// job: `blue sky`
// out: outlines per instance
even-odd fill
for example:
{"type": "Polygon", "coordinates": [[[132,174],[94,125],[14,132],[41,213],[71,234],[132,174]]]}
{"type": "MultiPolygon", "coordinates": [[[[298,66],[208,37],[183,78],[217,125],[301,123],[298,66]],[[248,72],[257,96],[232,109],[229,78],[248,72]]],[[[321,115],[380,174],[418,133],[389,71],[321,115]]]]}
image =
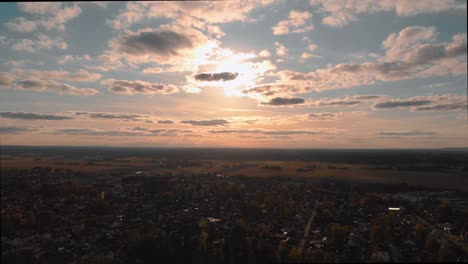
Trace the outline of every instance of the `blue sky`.
{"type": "Polygon", "coordinates": [[[466,35],[467,30],[466,1],[452,0],[394,1],[320,1],[256,0],[252,1],[172,2],[108,2],[0,3],[0,132],[3,144],[44,145],[96,145],[190,147],[289,147],[334,148],[455,147],[468,145],[467,124],[466,35]]]}

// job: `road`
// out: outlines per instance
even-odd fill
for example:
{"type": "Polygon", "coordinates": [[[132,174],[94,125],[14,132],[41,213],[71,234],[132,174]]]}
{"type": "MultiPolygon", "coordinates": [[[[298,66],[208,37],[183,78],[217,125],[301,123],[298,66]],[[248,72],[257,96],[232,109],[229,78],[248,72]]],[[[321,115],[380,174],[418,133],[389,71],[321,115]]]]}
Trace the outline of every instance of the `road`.
{"type": "Polygon", "coordinates": [[[306,226],[303,237],[300,243],[299,249],[302,251],[305,245],[306,239],[307,238],[310,231],[310,229],[315,217],[317,208],[318,207],[320,203],[319,202],[315,200],[315,205],[312,213],[306,226]]]}

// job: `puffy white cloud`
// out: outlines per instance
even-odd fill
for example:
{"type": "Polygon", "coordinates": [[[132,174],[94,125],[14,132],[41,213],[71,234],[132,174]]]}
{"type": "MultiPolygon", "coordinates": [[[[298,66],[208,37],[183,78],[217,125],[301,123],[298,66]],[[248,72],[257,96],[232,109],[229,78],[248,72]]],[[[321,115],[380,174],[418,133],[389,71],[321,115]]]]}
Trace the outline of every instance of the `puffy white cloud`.
{"type": "Polygon", "coordinates": [[[284,35],[290,32],[297,33],[301,33],[312,30],[314,29],[314,25],[310,24],[310,19],[312,18],[312,14],[306,11],[291,11],[288,16],[288,20],[284,20],[280,21],[277,25],[272,27],[273,33],[275,35],[284,35]]]}
{"type": "Polygon", "coordinates": [[[77,62],[90,61],[92,60],[90,56],[87,54],[86,54],[82,56],[74,55],[63,55],[60,60],[57,61],[58,64],[65,64],[69,62],[77,62]]]}
{"type": "Polygon", "coordinates": [[[276,53],[278,56],[282,56],[287,55],[285,54],[289,51],[288,50],[285,46],[278,42],[275,42],[276,52],[276,53]]]}
{"type": "Polygon", "coordinates": [[[271,55],[270,51],[267,49],[263,49],[265,50],[260,51],[258,55],[261,57],[270,57],[271,55]]]}
{"type": "Polygon", "coordinates": [[[36,39],[24,39],[19,42],[13,45],[13,49],[20,51],[25,51],[32,52],[40,50],[50,50],[55,48],[63,50],[67,49],[68,45],[62,37],[56,37],[52,38],[48,36],[43,34],[39,34],[36,39]]]}
{"type": "Polygon", "coordinates": [[[411,16],[424,13],[432,13],[458,9],[466,9],[466,3],[461,3],[464,1],[450,0],[430,0],[418,1],[396,0],[361,0],[357,1],[353,0],[310,0],[310,5],[319,7],[321,13],[325,13],[322,23],[336,27],[343,26],[351,22],[359,20],[357,15],[367,13],[390,12],[394,12],[399,16],[411,16]]]}
{"type": "Polygon", "coordinates": [[[69,21],[79,16],[81,12],[81,8],[76,4],[53,2],[23,2],[18,4],[19,10],[33,16],[32,21],[23,17],[18,17],[6,23],[6,25],[10,30],[22,32],[32,32],[40,28],[43,28],[47,30],[57,29],[58,30],[64,30],[64,24],[69,21]]]}
{"type": "Polygon", "coordinates": [[[369,85],[381,82],[387,82],[408,79],[431,77],[435,75],[442,76],[462,75],[466,74],[466,34],[454,34],[452,41],[448,43],[435,43],[436,31],[431,27],[408,27],[397,33],[392,33],[383,43],[383,48],[389,48],[380,60],[353,64],[347,63],[336,65],[306,73],[287,70],[277,72],[280,79],[277,83],[299,87],[303,92],[327,90],[341,88],[347,88],[364,85],[369,85]]]}
{"type": "Polygon", "coordinates": [[[117,29],[122,29],[127,28],[131,25],[142,21],[149,18],[167,18],[172,19],[172,23],[188,27],[192,26],[209,32],[219,36],[223,34],[220,29],[214,24],[219,24],[240,21],[246,22],[253,21],[249,16],[249,13],[256,8],[269,5],[275,1],[271,0],[255,0],[253,1],[219,1],[201,2],[197,1],[185,2],[129,2],[123,12],[119,14],[116,18],[108,21],[110,25],[117,29]]]}

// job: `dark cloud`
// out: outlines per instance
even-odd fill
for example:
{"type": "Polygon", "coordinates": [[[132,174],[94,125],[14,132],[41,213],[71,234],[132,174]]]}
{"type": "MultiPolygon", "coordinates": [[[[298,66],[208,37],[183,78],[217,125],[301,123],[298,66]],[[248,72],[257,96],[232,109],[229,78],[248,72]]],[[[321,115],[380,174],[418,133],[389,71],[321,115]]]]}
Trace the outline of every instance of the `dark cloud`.
{"type": "Polygon", "coordinates": [[[72,128],[69,128],[65,129],[58,129],[53,131],[52,134],[63,135],[94,136],[115,136],[119,137],[134,136],[140,136],[144,135],[144,134],[140,132],[136,132],[117,130],[98,130],[90,129],[72,128]]]}
{"type": "Polygon", "coordinates": [[[413,97],[405,99],[396,99],[381,101],[371,106],[376,109],[387,109],[398,108],[411,107],[411,111],[446,111],[463,110],[467,110],[467,101],[466,97],[457,95],[453,95],[447,94],[449,95],[425,96],[421,96],[413,97]]]}
{"type": "Polygon", "coordinates": [[[413,130],[411,131],[385,131],[376,133],[375,135],[382,136],[425,136],[431,136],[439,134],[437,132],[429,131],[425,131],[413,130]]]}
{"type": "Polygon", "coordinates": [[[233,133],[240,134],[255,134],[272,135],[277,136],[294,135],[305,134],[310,135],[314,135],[327,134],[327,132],[323,131],[318,131],[296,130],[247,130],[239,129],[237,130],[213,130],[209,131],[210,133],[217,134],[229,134],[233,133]]]}
{"type": "Polygon", "coordinates": [[[163,29],[164,30],[142,31],[128,34],[124,36],[119,40],[118,49],[119,51],[133,55],[156,54],[162,56],[168,56],[179,55],[179,50],[183,49],[192,48],[193,44],[189,37],[171,30],[163,29]]]}
{"type": "Polygon", "coordinates": [[[342,113],[324,112],[322,113],[312,113],[308,115],[310,119],[317,120],[335,120],[339,119],[342,114],[342,113]]]}
{"type": "Polygon", "coordinates": [[[26,74],[20,74],[22,75],[45,80],[52,79],[57,80],[61,80],[79,82],[90,82],[95,81],[101,78],[101,74],[92,73],[85,70],[81,70],[75,73],[64,71],[46,71],[32,70],[26,74]]]}
{"type": "Polygon", "coordinates": [[[269,84],[264,84],[255,86],[248,89],[242,90],[242,93],[247,94],[259,94],[268,97],[268,96],[272,96],[278,94],[288,94],[303,93],[303,89],[284,84],[277,84],[271,83],[269,84]]]}
{"type": "Polygon", "coordinates": [[[152,130],[140,127],[129,128],[132,130],[101,130],[82,128],[71,128],[57,129],[50,133],[60,135],[86,136],[107,137],[122,137],[145,136],[176,136],[180,133],[192,133],[192,130],[170,129],[152,129],[152,130]]]}
{"type": "Polygon", "coordinates": [[[108,90],[112,92],[124,95],[145,94],[169,94],[178,92],[178,88],[172,85],[159,84],[155,84],[143,81],[138,81],[140,80],[135,81],[121,80],[109,79],[101,83],[108,86],[108,90]]]}
{"type": "Polygon", "coordinates": [[[193,133],[193,131],[192,130],[174,129],[152,129],[154,130],[149,130],[147,131],[151,134],[148,135],[168,136],[169,135],[176,135],[180,133],[193,133]]]}
{"type": "Polygon", "coordinates": [[[366,103],[371,100],[375,98],[381,98],[379,95],[379,97],[372,95],[367,95],[363,96],[354,96],[342,98],[334,98],[330,99],[326,98],[315,100],[307,100],[304,104],[293,106],[296,107],[335,107],[354,106],[366,103]],[[364,97],[359,99],[355,97],[364,97]]]}
{"type": "Polygon", "coordinates": [[[195,80],[202,81],[228,81],[233,80],[237,78],[238,74],[237,72],[232,73],[228,72],[222,72],[220,73],[204,73],[198,74],[194,76],[195,80]]]}
{"type": "Polygon", "coordinates": [[[134,127],[133,130],[140,131],[146,131],[149,129],[142,127],[134,127]]]}
{"type": "Polygon", "coordinates": [[[359,100],[372,100],[382,98],[382,96],[380,95],[357,95],[353,96],[354,99],[359,100]]]}
{"type": "Polygon", "coordinates": [[[318,106],[348,106],[360,104],[362,102],[359,100],[354,100],[342,99],[344,100],[337,99],[339,100],[322,101],[318,101],[318,106]]]}
{"type": "Polygon", "coordinates": [[[21,79],[14,84],[12,88],[31,91],[43,92],[41,91],[48,92],[54,92],[54,93],[70,95],[87,96],[96,94],[100,91],[90,88],[77,88],[73,86],[67,84],[49,80],[29,79],[21,79]]]}
{"type": "Polygon", "coordinates": [[[453,110],[467,110],[468,108],[468,104],[465,102],[458,102],[460,103],[439,104],[435,104],[427,106],[416,107],[412,110],[415,111],[434,111],[453,110]]]}
{"type": "Polygon", "coordinates": [[[79,116],[84,116],[89,118],[100,119],[118,119],[123,120],[140,121],[153,118],[152,116],[148,115],[129,113],[118,113],[98,112],[72,112],[74,115],[79,116]]]}
{"type": "Polygon", "coordinates": [[[181,123],[194,125],[195,126],[219,126],[217,125],[223,126],[227,125],[229,122],[229,121],[222,119],[213,119],[211,120],[185,120],[181,121],[181,123]]]}
{"type": "Polygon", "coordinates": [[[35,131],[37,131],[37,129],[29,127],[23,126],[6,126],[0,125],[0,134],[16,134],[28,132],[35,131]]]}
{"type": "Polygon", "coordinates": [[[4,118],[14,119],[33,120],[66,120],[73,119],[73,117],[60,115],[40,114],[35,113],[19,112],[0,112],[0,116],[4,118]]]}
{"type": "Polygon", "coordinates": [[[430,100],[393,100],[391,101],[380,102],[373,105],[373,107],[378,109],[381,108],[390,108],[407,107],[418,106],[427,105],[433,102],[430,100]]]}
{"type": "Polygon", "coordinates": [[[171,124],[175,123],[171,120],[158,120],[158,122],[156,123],[161,124],[171,124]]]}
{"type": "Polygon", "coordinates": [[[304,99],[300,98],[290,98],[276,97],[267,102],[263,102],[260,104],[265,105],[275,106],[290,105],[302,104],[306,101],[304,99]]]}

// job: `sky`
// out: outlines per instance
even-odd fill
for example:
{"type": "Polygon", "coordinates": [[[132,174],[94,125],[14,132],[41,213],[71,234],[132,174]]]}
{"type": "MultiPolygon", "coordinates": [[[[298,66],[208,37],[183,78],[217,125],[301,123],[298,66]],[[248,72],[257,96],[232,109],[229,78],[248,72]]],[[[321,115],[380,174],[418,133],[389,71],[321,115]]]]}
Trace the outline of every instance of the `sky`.
{"type": "Polygon", "coordinates": [[[2,145],[79,145],[157,147],[348,148],[435,148],[468,147],[467,89],[467,29],[466,0],[424,0],[418,1],[396,0],[309,0],[255,0],[249,1],[145,2],[48,2],[0,3],[0,136],[2,145]]]}

